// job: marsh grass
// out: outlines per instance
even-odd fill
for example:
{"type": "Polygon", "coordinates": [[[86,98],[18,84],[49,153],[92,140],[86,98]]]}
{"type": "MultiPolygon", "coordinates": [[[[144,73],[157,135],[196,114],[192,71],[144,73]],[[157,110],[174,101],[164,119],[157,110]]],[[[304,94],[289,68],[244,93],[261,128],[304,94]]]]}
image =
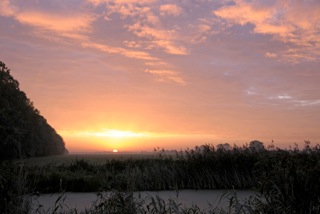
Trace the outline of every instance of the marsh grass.
{"type": "MultiPolygon", "coordinates": [[[[262,213],[320,213],[320,149],[319,145],[312,147],[307,140],[304,148],[300,150],[296,147],[292,149],[286,150],[270,147],[270,149],[254,149],[247,145],[240,147],[226,148],[216,148],[211,145],[204,145],[178,152],[174,155],[167,155],[164,150],[157,151],[158,155],[147,158],[108,159],[104,161],[94,162],[78,158],[62,163],[35,164],[27,161],[20,164],[7,164],[1,163],[1,170],[0,181],[1,193],[4,197],[1,201],[1,213],[7,213],[13,207],[22,207],[21,195],[28,193],[37,192],[43,193],[63,191],[82,192],[100,192],[114,190],[122,192],[166,190],[193,189],[255,189],[261,195],[247,200],[247,204],[240,206],[237,197],[230,197],[230,210],[224,213],[249,213],[258,211],[262,213]]],[[[168,210],[168,206],[159,199],[153,198],[146,213],[162,213],[161,209],[168,210]]],[[[112,197],[107,197],[107,205],[122,197],[124,203],[129,203],[129,199],[119,194],[112,197]]],[[[180,206],[172,202],[169,211],[164,213],[174,213],[174,209],[180,206]]],[[[190,212],[198,208],[190,208],[190,212]]],[[[203,212],[198,210],[193,212],[203,212]]]]}
{"type": "Polygon", "coordinates": [[[195,204],[187,205],[179,203],[179,195],[178,190],[175,198],[164,199],[157,195],[153,196],[149,195],[144,197],[140,195],[138,197],[134,197],[132,192],[126,192],[113,191],[109,192],[101,192],[97,193],[97,199],[93,203],[91,207],[82,211],[75,209],[69,209],[65,202],[66,197],[63,192],[56,200],[54,204],[49,210],[38,204],[31,209],[32,213],[42,214],[51,213],[66,213],[75,214],[79,213],[88,214],[139,214],[196,214],[219,213],[247,213],[248,209],[253,214],[253,210],[246,204],[241,204],[235,192],[228,194],[221,195],[221,200],[227,198],[230,202],[229,207],[226,209],[214,207],[209,204],[207,208],[202,208],[202,209],[195,204]]]}

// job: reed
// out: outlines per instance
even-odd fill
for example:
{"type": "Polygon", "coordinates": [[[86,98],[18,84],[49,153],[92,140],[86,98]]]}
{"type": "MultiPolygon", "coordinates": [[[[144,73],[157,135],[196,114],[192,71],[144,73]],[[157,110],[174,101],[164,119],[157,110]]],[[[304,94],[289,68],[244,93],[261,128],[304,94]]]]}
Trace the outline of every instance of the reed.
{"type": "MultiPolygon", "coordinates": [[[[277,213],[281,212],[300,213],[313,213],[320,212],[320,185],[319,181],[320,173],[320,145],[312,146],[307,140],[303,149],[296,148],[285,150],[272,147],[268,149],[253,149],[249,146],[221,148],[217,148],[211,145],[204,145],[182,151],[176,152],[175,156],[167,155],[163,150],[159,150],[157,156],[145,158],[108,159],[97,163],[83,159],[76,159],[67,163],[41,165],[24,163],[22,172],[19,164],[1,164],[0,182],[1,192],[6,200],[1,201],[1,212],[6,207],[10,207],[8,200],[13,204],[23,194],[35,192],[43,193],[64,191],[83,192],[88,191],[92,192],[116,190],[121,191],[128,191],[198,189],[256,189],[261,195],[250,201],[250,205],[265,213],[277,213]],[[19,182],[18,189],[11,181],[19,182]],[[10,198],[10,194],[17,197],[10,198]]],[[[157,206],[162,203],[157,200],[157,206]]]]}

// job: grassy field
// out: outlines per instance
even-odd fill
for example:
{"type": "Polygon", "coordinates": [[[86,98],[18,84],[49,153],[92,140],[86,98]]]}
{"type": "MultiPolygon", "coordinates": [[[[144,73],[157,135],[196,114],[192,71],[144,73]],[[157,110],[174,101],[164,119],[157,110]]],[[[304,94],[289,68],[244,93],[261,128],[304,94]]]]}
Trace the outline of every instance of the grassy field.
{"type": "Polygon", "coordinates": [[[109,152],[111,153],[78,153],[62,155],[50,156],[24,159],[23,162],[27,164],[31,164],[41,166],[43,166],[51,164],[60,165],[65,164],[69,164],[73,162],[78,160],[82,160],[86,161],[90,163],[99,164],[103,164],[107,161],[113,160],[117,160],[140,159],[151,159],[156,157],[158,155],[154,152],[150,152],[132,153],[126,152],[128,153],[113,153],[109,152]]]}
{"type": "MultiPolygon", "coordinates": [[[[161,150],[146,154],[110,154],[54,156],[50,157],[29,159],[12,163],[2,163],[0,182],[1,192],[5,199],[13,203],[17,199],[13,196],[19,196],[30,193],[63,192],[67,191],[78,192],[102,192],[107,191],[126,192],[164,190],[197,189],[252,189],[258,191],[265,201],[254,198],[249,204],[254,211],[260,213],[320,213],[320,145],[312,146],[307,141],[303,149],[294,148],[287,150],[271,147],[266,150],[262,144],[252,144],[239,147],[215,147],[211,145],[204,145],[183,151],[169,154],[161,150]]],[[[9,206],[7,202],[2,202],[1,207],[9,206]]],[[[115,196],[120,200],[123,195],[119,194],[115,196]]],[[[104,198],[108,201],[112,199],[104,198]]]]}

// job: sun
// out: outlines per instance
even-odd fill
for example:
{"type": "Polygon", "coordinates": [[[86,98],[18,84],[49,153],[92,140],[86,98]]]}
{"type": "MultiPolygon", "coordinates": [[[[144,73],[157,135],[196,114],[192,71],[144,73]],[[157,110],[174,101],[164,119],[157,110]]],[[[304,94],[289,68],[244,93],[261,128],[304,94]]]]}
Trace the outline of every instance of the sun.
{"type": "Polygon", "coordinates": [[[117,149],[113,149],[113,153],[117,153],[119,151],[117,149]]]}

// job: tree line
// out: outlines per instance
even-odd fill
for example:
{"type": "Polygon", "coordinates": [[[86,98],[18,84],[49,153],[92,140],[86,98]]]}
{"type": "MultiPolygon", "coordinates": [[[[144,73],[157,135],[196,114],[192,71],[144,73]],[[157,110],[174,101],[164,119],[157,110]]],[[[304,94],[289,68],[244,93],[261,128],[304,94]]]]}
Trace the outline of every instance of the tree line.
{"type": "Polygon", "coordinates": [[[33,104],[23,91],[20,90],[18,81],[14,79],[10,72],[10,71],[2,61],[0,61],[0,160],[29,157],[64,154],[68,152],[65,147],[65,144],[61,136],[49,125],[47,121],[34,106],[33,104]]]}

